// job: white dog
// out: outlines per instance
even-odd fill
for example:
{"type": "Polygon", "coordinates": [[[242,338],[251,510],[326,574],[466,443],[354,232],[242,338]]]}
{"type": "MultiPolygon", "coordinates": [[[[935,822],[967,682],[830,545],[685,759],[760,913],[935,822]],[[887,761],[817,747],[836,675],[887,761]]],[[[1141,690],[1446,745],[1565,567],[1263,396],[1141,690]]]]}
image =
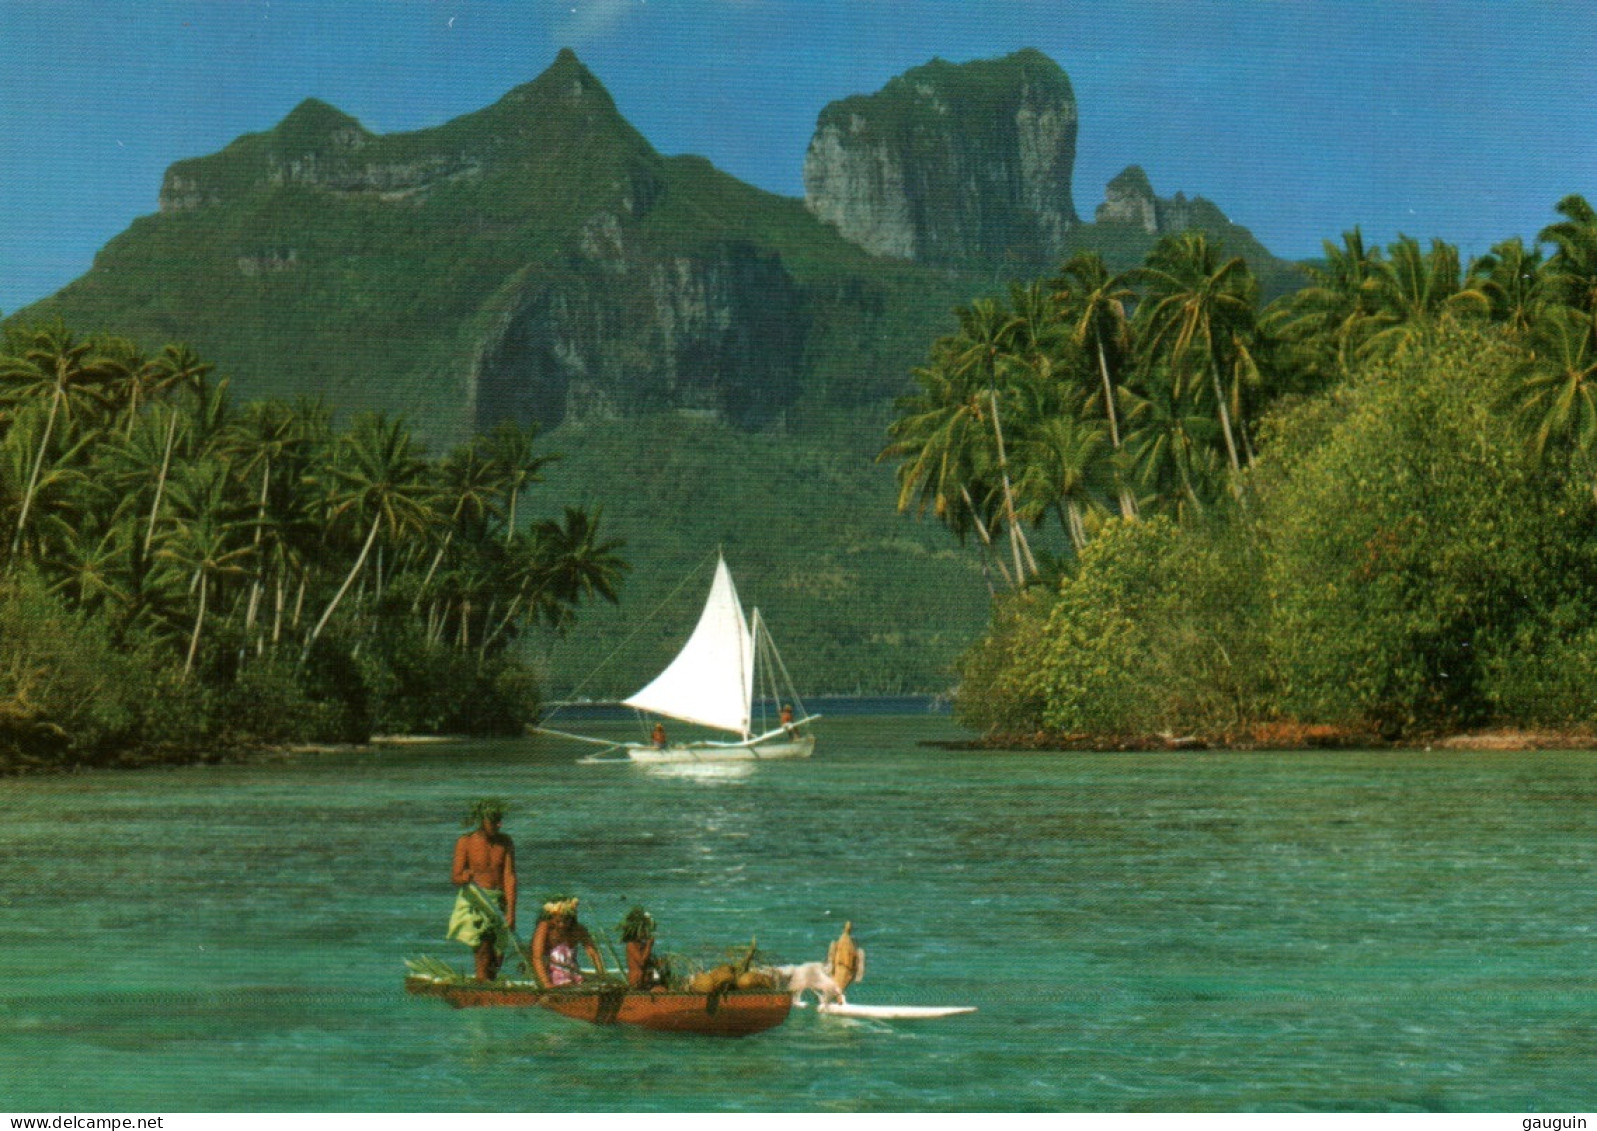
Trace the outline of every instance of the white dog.
{"type": "Polygon", "coordinates": [[[793,1005],[804,1008],[803,994],[807,991],[815,993],[818,1004],[837,1003],[846,1004],[846,998],[837,983],[827,972],[823,963],[811,962],[797,965],[778,966],[774,968],[776,973],[787,980],[787,986],[792,995],[793,1005]]]}

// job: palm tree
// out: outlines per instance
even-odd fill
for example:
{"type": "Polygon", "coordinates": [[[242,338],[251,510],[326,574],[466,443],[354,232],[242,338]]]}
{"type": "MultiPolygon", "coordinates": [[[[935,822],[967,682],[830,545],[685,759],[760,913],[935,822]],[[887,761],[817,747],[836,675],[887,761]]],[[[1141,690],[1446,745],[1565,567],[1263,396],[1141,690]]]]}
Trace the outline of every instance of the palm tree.
{"type": "Polygon", "coordinates": [[[1369,319],[1374,312],[1373,292],[1382,257],[1378,248],[1367,248],[1358,227],[1343,234],[1341,248],[1324,240],[1325,267],[1308,267],[1311,285],[1277,301],[1262,320],[1266,330],[1306,351],[1313,360],[1308,364],[1316,371],[1314,385],[1349,376],[1361,346],[1370,329],[1369,319]]]}
{"type": "Polygon", "coordinates": [[[542,481],[542,469],[559,457],[536,455],[533,451],[538,429],[535,423],[523,426],[511,421],[502,421],[489,432],[486,439],[487,457],[499,466],[507,496],[506,545],[518,529],[518,504],[521,493],[529,486],[542,481]]]}
{"type": "MultiPolygon", "coordinates": [[[[186,412],[173,403],[166,404],[166,433],[161,463],[156,478],[144,546],[147,555],[160,516],[162,501],[181,428],[186,426],[191,434],[189,443],[195,447],[190,456],[197,456],[204,439],[220,428],[225,407],[225,398],[210,386],[208,378],[215,366],[204,362],[187,345],[167,345],[151,365],[152,375],[149,379],[150,391],[170,395],[182,392],[191,403],[192,411],[186,412]]],[[[132,435],[133,421],[130,417],[128,435],[132,435]]]]}
{"type": "Polygon", "coordinates": [[[1546,263],[1549,287],[1559,301],[1587,313],[1597,312],[1597,212],[1583,196],[1572,194],[1560,201],[1555,210],[1566,219],[1547,227],[1538,236],[1538,242],[1552,243],[1556,250],[1546,263]]]}
{"type": "MultiPolygon", "coordinates": [[[[1244,260],[1237,256],[1221,262],[1217,250],[1200,231],[1162,239],[1150,254],[1146,265],[1131,274],[1148,286],[1149,294],[1145,303],[1148,349],[1167,358],[1178,386],[1172,391],[1179,397],[1185,390],[1185,377],[1194,369],[1210,378],[1221,429],[1233,475],[1240,473],[1241,462],[1231,406],[1239,400],[1234,378],[1231,390],[1225,387],[1223,375],[1235,371],[1235,353],[1254,333],[1256,286],[1244,260]]],[[[1240,492],[1240,481],[1232,489],[1240,492]]]]}
{"type": "MultiPolygon", "coordinates": [[[[263,593],[274,569],[280,570],[286,563],[283,543],[303,507],[303,495],[296,490],[294,470],[302,466],[308,442],[303,424],[293,408],[281,402],[255,402],[248,405],[219,435],[219,450],[230,459],[234,473],[244,484],[258,474],[259,486],[255,493],[255,510],[251,541],[256,571],[252,578],[245,620],[246,638],[253,633],[263,593]]],[[[281,574],[275,579],[281,588],[281,574]]]]}
{"type": "Polygon", "coordinates": [[[602,541],[599,536],[599,515],[566,506],[562,520],[545,520],[534,525],[528,534],[516,534],[507,559],[506,581],[514,593],[502,619],[491,632],[485,633],[481,647],[483,655],[520,613],[527,612],[561,632],[569,623],[572,613],[584,599],[601,598],[616,604],[621,580],[630,567],[618,554],[624,543],[618,540],[602,541]]]}
{"type": "Polygon", "coordinates": [[[1373,329],[1361,348],[1365,356],[1388,354],[1430,332],[1438,317],[1447,312],[1486,316],[1490,310],[1489,299],[1479,290],[1462,288],[1458,248],[1439,240],[1432,240],[1430,252],[1423,252],[1415,239],[1403,235],[1387,249],[1387,258],[1379,263],[1370,288],[1373,310],[1367,321],[1373,329]]]}
{"type": "Polygon", "coordinates": [[[1465,288],[1477,292],[1485,298],[1491,320],[1501,325],[1511,338],[1523,339],[1529,336],[1549,300],[1547,280],[1540,249],[1527,249],[1517,236],[1495,245],[1489,253],[1475,260],[1469,270],[1465,288]]]}
{"type": "Polygon", "coordinates": [[[507,495],[513,508],[516,488],[511,481],[516,477],[512,466],[491,457],[489,447],[480,439],[474,439],[452,451],[437,470],[434,503],[439,509],[433,523],[446,532],[416,593],[412,609],[416,609],[456,535],[480,539],[486,531],[490,519],[499,512],[499,496],[507,495]]]}
{"type": "Polygon", "coordinates": [[[981,390],[972,390],[936,362],[934,347],[934,364],[914,371],[922,391],[899,399],[900,414],[889,427],[889,443],[878,456],[878,461],[900,460],[895,475],[898,484],[897,509],[902,513],[913,509],[922,516],[928,508],[962,543],[973,528],[984,550],[983,562],[993,564],[1008,587],[1019,587],[1020,576],[1010,574],[996,550],[990,532],[1000,520],[985,503],[999,493],[992,481],[990,449],[981,390]]]}
{"type": "Polygon", "coordinates": [[[573,609],[583,600],[599,597],[616,604],[621,580],[630,567],[618,554],[624,544],[621,540],[601,541],[599,536],[600,516],[567,505],[561,521],[545,520],[535,525],[533,534],[546,563],[545,588],[555,600],[573,609]]]}
{"type": "Polygon", "coordinates": [[[125,415],[129,423],[137,414],[139,403],[145,396],[147,380],[153,371],[150,361],[133,341],[113,336],[102,343],[102,352],[106,362],[105,403],[112,416],[125,415]]]}
{"type": "Polygon", "coordinates": [[[192,673],[207,614],[210,595],[226,579],[245,576],[247,559],[255,552],[255,546],[244,537],[249,525],[240,518],[248,505],[232,497],[233,480],[225,463],[209,460],[187,465],[173,486],[173,515],[156,554],[157,559],[169,562],[190,577],[198,596],[183,669],[184,680],[192,673]]]}
{"type": "Polygon", "coordinates": [[[40,437],[52,429],[51,406],[35,401],[14,412],[10,429],[0,447],[0,513],[17,528],[10,555],[14,562],[25,549],[30,558],[39,559],[83,522],[92,482],[81,466],[94,437],[69,421],[65,428],[57,427],[53,456],[41,467],[35,454],[43,447],[40,437]]]}
{"type": "Polygon", "coordinates": [[[57,325],[36,331],[22,356],[0,358],[0,382],[6,386],[6,399],[14,403],[35,399],[49,399],[48,418],[40,436],[23,496],[12,545],[13,558],[18,553],[50,445],[55,435],[58,419],[64,414],[70,416],[76,404],[104,400],[103,387],[112,375],[111,363],[97,353],[93,341],[78,342],[64,327],[57,325]]]}
{"type": "Polygon", "coordinates": [[[985,416],[990,422],[996,449],[996,467],[1001,488],[1004,517],[1014,562],[1015,577],[1022,582],[1039,571],[1016,514],[1002,422],[1000,384],[1007,390],[1012,376],[1024,371],[1024,366],[1016,364],[1014,349],[1018,320],[991,300],[977,299],[970,307],[956,310],[962,330],[947,341],[943,362],[970,399],[970,410],[978,421],[985,416]]]}
{"type": "Polygon", "coordinates": [[[1212,485],[1219,477],[1218,459],[1210,460],[1219,439],[1216,419],[1197,406],[1198,392],[1156,372],[1141,395],[1133,395],[1128,417],[1127,454],[1131,478],[1142,490],[1143,498],[1180,519],[1201,515],[1216,493],[1212,485]]]}
{"type": "Polygon", "coordinates": [[[1532,428],[1531,448],[1538,459],[1545,457],[1550,446],[1568,444],[1577,452],[1590,453],[1597,447],[1597,349],[1591,317],[1566,306],[1548,309],[1533,335],[1534,354],[1519,371],[1518,408],[1532,428]]]}
{"type": "Polygon", "coordinates": [[[349,432],[341,439],[335,458],[326,470],[329,480],[328,519],[334,523],[344,519],[366,527],[367,532],[355,561],[306,640],[301,659],[302,664],[366,562],[380,532],[386,529],[393,538],[426,530],[430,497],[426,462],[414,446],[410,434],[400,421],[391,421],[381,414],[366,413],[356,417],[349,432]]]}
{"type": "Polygon", "coordinates": [[[1115,484],[1111,459],[1113,449],[1106,444],[1102,426],[1085,422],[1072,415],[1057,415],[1039,423],[1028,432],[1020,462],[1024,469],[1018,485],[1022,516],[1036,523],[1047,508],[1058,508],[1061,523],[1078,555],[1086,547],[1088,539],[1084,514],[1100,506],[1099,500],[1109,489],[1127,490],[1123,484],[1115,484]]]}
{"type": "Polygon", "coordinates": [[[96,611],[110,602],[124,612],[132,606],[133,598],[128,583],[129,530],[125,523],[115,523],[101,529],[84,524],[70,530],[55,546],[44,562],[52,578],[51,591],[67,596],[78,608],[96,611]]]}
{"type": "MultiPolygon", "coordinates": [[[[1102,403],[1113,450],[1117,452],[1123,447],[1119,418],[1117,384],[1112,375],[1111,358],[1115,371],[1132,355],[1133,347],[1127,308],[1137,298],[1119,276],[1110,274],[1100,255],[1095,252],[1082,252],[1067,260],[1056,283],[1056,296],[1072,326],[1072,336],[1077,346],[1095,358],[1102,385],[1102,403]]],[[[1128,487],[1120,485],[1117,491],[1122,516],[1129,519],[1136,517],[1135,499],[1128,487]]]]}

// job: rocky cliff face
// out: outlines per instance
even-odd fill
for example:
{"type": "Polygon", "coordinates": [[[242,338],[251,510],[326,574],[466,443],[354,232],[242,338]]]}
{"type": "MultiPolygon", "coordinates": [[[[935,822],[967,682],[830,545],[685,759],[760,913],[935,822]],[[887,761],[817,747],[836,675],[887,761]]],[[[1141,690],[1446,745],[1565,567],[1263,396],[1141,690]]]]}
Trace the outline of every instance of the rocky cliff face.
{"type": "Polygon", "coordinates": [[[823,109],[804,162],[806,205],[812,213],[873,254],[951,265],[1000,260],[1024,264],[1047,264],[1058,258],[1067,232],[1079,222],[1070,195],[1077,126],[1076,103],[1065,72],[1038,51],[1026,50],[1002,59],[957,65],[938,60],[905,73],[874,95],[851,97],[823,109]]]}
{"type": "Polygon", "coordinates": [[[566,421],[617,419],[643,412],[675,409],[757,428],[778,416],[799,395],[804,337],[799,290],[778,257],[741,242],[720,243],[693,254],[664,254],[627,247],[624,228],[610,216],[591,223],[570,271],[527,287],[510,313],[496,323],[483,343],[474,368],[472,418],[480,430],[501,419],[535,420],[550,426],[566,421]]]}
{"type": "Polygon", "coordinates": [[[1189,200],[1179,191],[1174,198],[1157,198],[1145,171],[1134,165],[1121,172],[1106,186],[1105,199],[1095,210],[1095,222],[1103,224],[1127,224],[1135,226],[1151,236],[1161,236],[1196,229],[1219,231],[1231,225],[1216,205],[1199,196],[1189,200]]]}

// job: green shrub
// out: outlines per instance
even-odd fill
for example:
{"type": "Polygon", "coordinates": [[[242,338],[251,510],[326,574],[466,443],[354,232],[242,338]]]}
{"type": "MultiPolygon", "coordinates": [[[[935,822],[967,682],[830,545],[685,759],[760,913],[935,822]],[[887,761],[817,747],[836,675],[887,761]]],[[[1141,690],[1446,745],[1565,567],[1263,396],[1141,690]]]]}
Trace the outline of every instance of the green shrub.
{"type": "Polygon", "coordinates": [[[1483,692],[1491,703],[1494,718],[1537,727],[1590,727],[1597,718],[1597,624],[1592,623],[1590,605],[1571,601],[1554,610],[1551,614],[1523,624],[1513,640],[1497,651],[1483,658],[1483,692]]]}
{"type": "Polygon", "coordinates": [[[1269,640],[1283,682],[1281,708],[1302,720],[1372,726],[1391,737],[1487,722],[1496,714],[1482,659],[1506,653],[1524,617],[1552,604],[1560,569],[1580,537],[1554,506],[1562,497],[1532,465],[1520,436],[1499,414],[1516,355],[1496,337],[1468,327],[1450,327],[1389,362],[1367,368],[1340,397],[1344,403],[1328,427],[1323,405],[1279,420],[1253,483],[1261,528],[1268,540],[1269,640]]]}
{"type": "Polygon", "coordinates": [[[1266,709],[1267,667],[1257,625],[1262,596],[1258,587],[1257,548],[1250,529],[1236,524],[1183,530],[1164,517],[1134,522],[1110,521],[1082,554],[1077,574],[1064,580],[1052,601],[1032,591],[1005,602],[991,632],[964,657],[958,708],[965,725],[1009,732],[1048,729],[1095,735],[1130,735],[1169,730],[1215,733],[1255,719],[1266,709]]]}
{"type": "Polygon", "coordinates": [[[998,599],[994,604],[991,628],[958,661],[959,682],[954,703],[956,718],[962,725],[977,730],[1013,733],[1040,730],[1046,705],[1043,690],[1027,677],[1040,651],[1052,603],[1051,595],[1036,588],[998,599]]]}
{"type": "Polygon", "coordinates": [[[30,571],[0,580],[0,768],[43,767],[104,760],[115,749],[142,741],[150,704],[158,693],[153,674],[142,662],[115,649],[103,620],[67,610],[30,571]]]}
{"type": "Polygon", "coordinates": [[[349,732],[342,704],[332,701],[314,699],[307,691],[291,660],[266,657],[253,659],[242,668],[234,682],[217,695],[221,721],[230,742],[301,743],[338,740],[349,732]]]}
{"type": "Polygon", "coordinates": [[[428,641],[412,626],[399,626],[363,649],[359,663],[362,678],[370,694],[372,725],[377,733],[507,735],[521,734],[537,712],[538,698],[535,678],[512,657],[501,653],[482,659],[475,649],[465,651],[428,641]]]}

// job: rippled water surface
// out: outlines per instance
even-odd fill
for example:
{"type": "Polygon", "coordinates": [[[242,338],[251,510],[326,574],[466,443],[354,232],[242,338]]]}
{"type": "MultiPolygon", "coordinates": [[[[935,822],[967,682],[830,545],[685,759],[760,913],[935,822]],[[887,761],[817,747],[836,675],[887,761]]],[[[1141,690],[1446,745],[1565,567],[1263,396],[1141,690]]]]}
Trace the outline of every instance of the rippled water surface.
{"type": "Polygon", "coordinates": [[[1593,1110],[1597,1101],[1597,757],[1591,754],[975,754],[920,745],[954,735],[946,718],[829,719],[814,760],[710,774],[574,764],[574,752],[528,742],[431,746],[287,758],[267,764],[0,781],[0,1108],[14,1111],[667,1109],[1153,1109],[1593,1110]],[[483,792],[510,796],[524,890],[580,892],[587,922],[612,926],[631,902],[646,901],[661,922],[662,948],[702,959],[751,940],[781,961],[820,959],[846,917],[869,953],[868,977],[851,996],[862,1003],[976,1004],[978,1014],[926,1022],[854,1022],[797,1011],[783,1027],[739,1042],[595,1028],[538,1011],[453,1009],[402,994],[403,956],[429,953],[466,966],[468,952],[441,938],[450,903],[449,859],[463,800],[483,792]]]}

